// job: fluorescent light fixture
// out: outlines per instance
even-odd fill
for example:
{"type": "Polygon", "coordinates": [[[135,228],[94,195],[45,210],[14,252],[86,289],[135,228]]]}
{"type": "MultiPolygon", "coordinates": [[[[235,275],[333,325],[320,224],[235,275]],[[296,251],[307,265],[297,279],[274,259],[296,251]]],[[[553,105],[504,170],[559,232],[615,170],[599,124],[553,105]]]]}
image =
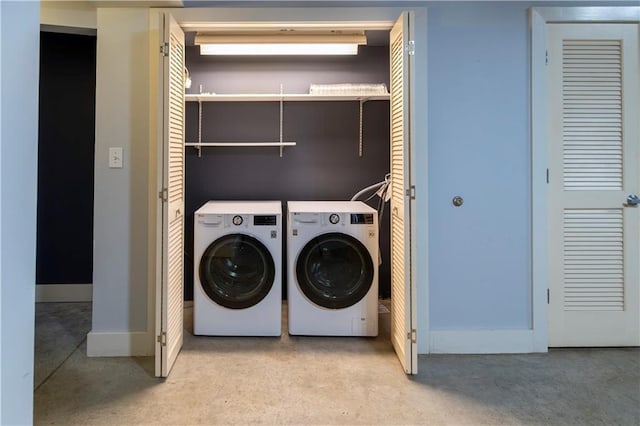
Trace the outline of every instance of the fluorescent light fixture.
{"type": "Polygon", "coordinates": [[[200,45],[200,51],[201,55],[356,55],[358,52],[358,44],[331,44],[325,43],[319,44],[301,43],[291,44],[279,43],[277,44],[210,44],[200,45]]]}
{"type": "Polygon", "coordinates": [[[362,32],[353,34],[333,33],[312,33],[302,34],[295,32],[284,32],[280,33],[260,34],[196,34],[195,44],[200,46],[200,55],[356,55],[358,51],[358,45],[366,44],[366,38],[362,32]]]}

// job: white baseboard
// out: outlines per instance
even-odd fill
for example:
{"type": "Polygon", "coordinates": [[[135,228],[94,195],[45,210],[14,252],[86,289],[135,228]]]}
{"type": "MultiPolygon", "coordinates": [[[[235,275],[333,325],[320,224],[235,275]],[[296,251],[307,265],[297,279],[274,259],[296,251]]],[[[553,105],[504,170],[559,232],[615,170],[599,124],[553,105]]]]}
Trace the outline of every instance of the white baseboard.
{"type": "Polygon", "coordinates": [[[523,353],[540,352],[534,343],[534,331],[526,329],[524,330],[434,330],[430,331],[430,353],[437,353],[460,354],[487,354],[510,353],[523,353]]]}
{"type": "Polygon", "coordinates": [[[87,356],[92,357],[140,356],[151,356],[155,354],[155,348],[152,334],[147,332],[93,332],[87,333],[87,356]]]}
{"type": "Polygon", "coordinates": [[[92,301],[92,296],[93,292],[92,288],[92,284],[36,284],[36,302],[88,302],[92,301]]]}

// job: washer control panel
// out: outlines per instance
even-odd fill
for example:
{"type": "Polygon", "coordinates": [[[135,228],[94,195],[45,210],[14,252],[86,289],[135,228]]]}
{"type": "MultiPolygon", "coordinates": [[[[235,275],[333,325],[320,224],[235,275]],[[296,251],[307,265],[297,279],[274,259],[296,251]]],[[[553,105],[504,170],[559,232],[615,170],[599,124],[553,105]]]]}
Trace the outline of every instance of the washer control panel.
{"type": "Polygon", "coordinates": [[[241,227],[245,228],[250,226],[265,227],[277,227],[279,221],[276,215],[257,215],[235,214],[225,215],[225,227],[241,227]]]}

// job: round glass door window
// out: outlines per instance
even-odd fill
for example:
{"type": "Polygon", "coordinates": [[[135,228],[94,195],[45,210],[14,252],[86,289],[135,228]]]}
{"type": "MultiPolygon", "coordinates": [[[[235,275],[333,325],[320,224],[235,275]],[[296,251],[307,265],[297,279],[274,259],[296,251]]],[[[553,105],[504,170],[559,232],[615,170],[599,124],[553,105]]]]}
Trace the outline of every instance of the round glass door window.
{"type": "Polygon", "coordinates": [[[199,275],[202,288],[211,300],[222,306],[233,309],[244,309],[255,305],[265,298],[273,286],[275,274],[275,267],[273,259],[267,248],[259,241],[251,236],[240,234],[229,234],[218,239],[211,243],[204,253],[200,261],[199,275]]]}
{"type": "Polygon", "coordinates": [[[301,290],[309,300],[322,307],[333,309],[342,309],[356,304],[367,294],[373,283],[374,267],[370,254],[364,245],[356,239],[348,235],[340,233],[327,233],[310,240],[301,251],[298,257],[296,265],[296,276],[301,290]]]}

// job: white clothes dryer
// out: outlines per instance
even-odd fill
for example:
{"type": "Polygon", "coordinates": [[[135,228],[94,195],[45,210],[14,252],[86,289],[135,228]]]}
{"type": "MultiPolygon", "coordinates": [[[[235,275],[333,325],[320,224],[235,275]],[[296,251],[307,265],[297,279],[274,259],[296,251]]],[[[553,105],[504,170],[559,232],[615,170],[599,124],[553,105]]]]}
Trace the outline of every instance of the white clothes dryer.
{"type": "Polygon", "coordinates": [[[378,332],[378,218],[376,210],[359,201],[314,201],[310,202],[288,202],[287,248],[288,306],[288,332],[293,335],[358,336],[376,336],[378,332]]]}
{"type": "Polygon", "coordinates": [[[281,335],[282,297],[282,209],[280,201],[209,201],[194,213],[194,335],[243,336],[277,336],[281,335]]]}

